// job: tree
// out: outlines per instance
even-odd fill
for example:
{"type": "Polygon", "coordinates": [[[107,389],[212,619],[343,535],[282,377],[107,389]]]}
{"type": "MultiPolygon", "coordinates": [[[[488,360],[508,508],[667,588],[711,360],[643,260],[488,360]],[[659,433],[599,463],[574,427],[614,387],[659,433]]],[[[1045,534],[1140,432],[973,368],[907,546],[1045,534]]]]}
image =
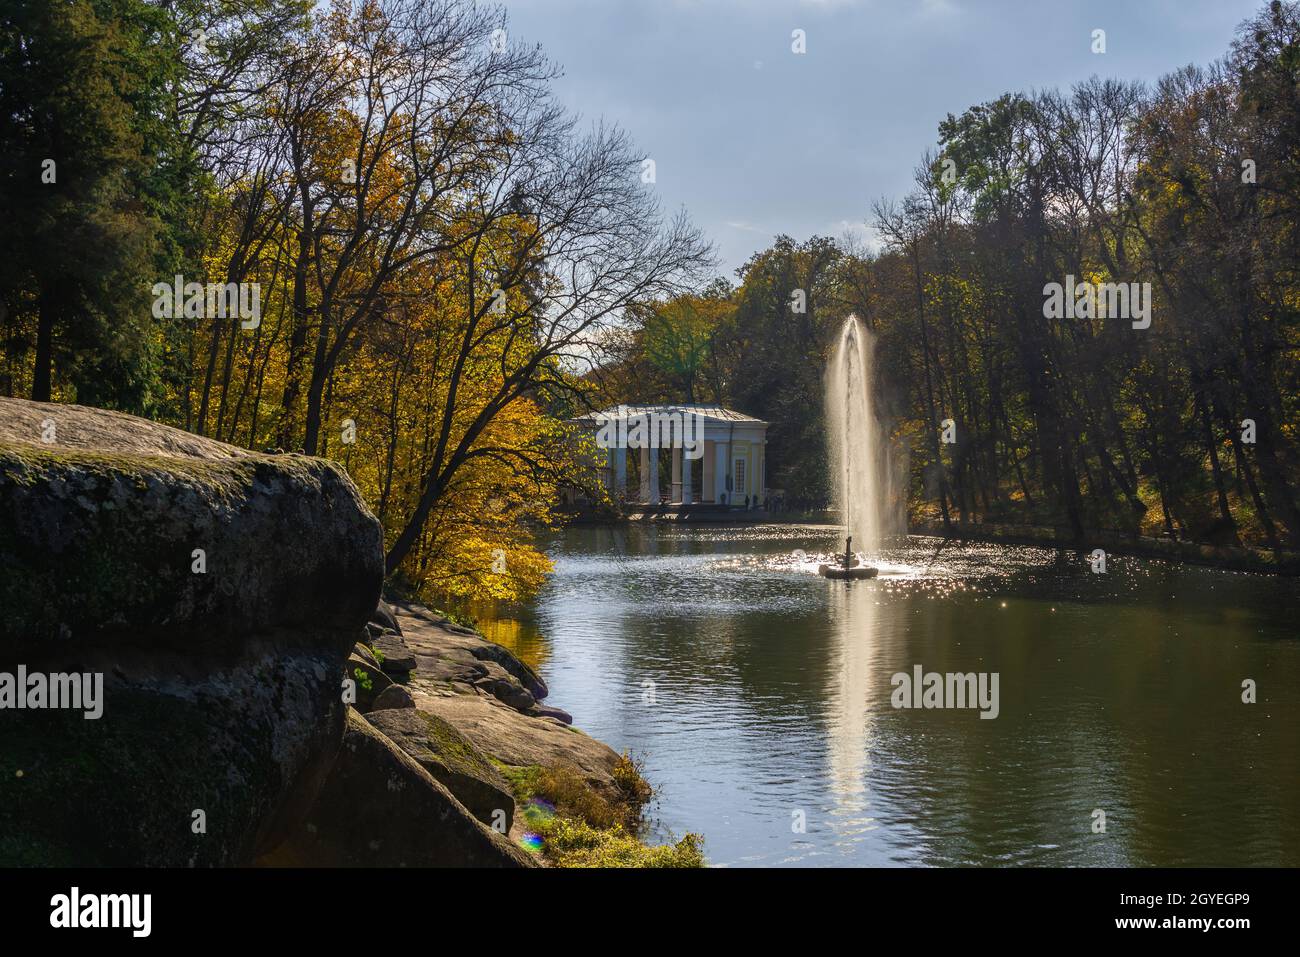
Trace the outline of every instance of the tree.
{"type": "Polygon", "coordinates": [[[139,409],[148,403],[152,376],[148,291],[157,272],[159,245],[155,237],[168,229],[158,214],[166,203],[155,171],[168,139],[160,124],[159,94],[174,63],[149,51],[166,29],[163,15],[141,0],[74,0],[57,4],[36,0],[14,0],[0,15],[0,199],[11,219],[0,258],[0,285],[11,323],[20,324],[32,317],[30,393],[36,400],[49,400],[61,380],[82,400],[139,409]]]}

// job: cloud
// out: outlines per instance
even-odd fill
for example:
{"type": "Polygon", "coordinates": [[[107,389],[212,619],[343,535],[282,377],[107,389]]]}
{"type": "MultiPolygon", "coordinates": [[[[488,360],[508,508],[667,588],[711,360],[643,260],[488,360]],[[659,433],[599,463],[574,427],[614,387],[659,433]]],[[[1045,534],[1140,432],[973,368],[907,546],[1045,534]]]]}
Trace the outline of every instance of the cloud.
{"type": "Polygon", "coordinates": [[[922,0],[922,15],[927,17],[936,16],[946,16],[960,13],[954,0],[922,0]]]}

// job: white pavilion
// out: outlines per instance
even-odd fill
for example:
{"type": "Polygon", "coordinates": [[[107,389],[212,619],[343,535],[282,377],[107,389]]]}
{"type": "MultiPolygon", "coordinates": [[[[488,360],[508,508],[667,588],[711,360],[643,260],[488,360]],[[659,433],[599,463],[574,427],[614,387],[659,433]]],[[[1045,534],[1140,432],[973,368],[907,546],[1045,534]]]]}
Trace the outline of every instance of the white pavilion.
{"type": "Polygon", "coordinates": [[[616,502],[652,505],[677,504],[686,506],[703,503],[742,507],[766,503],[766,421],[715,405],[623,405],[570,420],[596,434],[601,456],[594,464],[600,474],[600,480],[616,502]],[[636,456],[637,488],[628,491],[628,451],[636,456]],[[660,461],[665,453],[671,456],[670,481],[660,482],[660,461]]]}

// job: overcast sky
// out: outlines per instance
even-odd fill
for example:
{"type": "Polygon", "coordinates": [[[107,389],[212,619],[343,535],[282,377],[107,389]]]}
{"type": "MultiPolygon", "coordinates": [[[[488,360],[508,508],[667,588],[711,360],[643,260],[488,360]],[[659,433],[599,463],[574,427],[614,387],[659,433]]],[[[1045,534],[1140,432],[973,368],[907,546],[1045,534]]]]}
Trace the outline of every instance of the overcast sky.
{"type": "Polygon", "coordinates": [[[566,71],[556,88],[560,99],[588,118],[604,117],[624,127],[656,165],[657,187],[668,211],[684,206],[718,248],[722,272],[732,279],[735,269],[782,232],[801,240],[817,234],[839,237],[851,228],[870,241],[864,223],[872,199],[904,195],[923,151],[935,144],[939,120],[1007,92],[1067,86],[1092,74],[1150,81],[1186,63],[1206,63],[1225,54],[1238,24],[1264,6],[1264,0],[506,0],[512,40],[538,42],[566,71]],[[1106,53],[1091,53],[1093,29],[1106,30],[1106,53]],[[793,54],[791,32],[805,31],[807,53],[793,54]]]}

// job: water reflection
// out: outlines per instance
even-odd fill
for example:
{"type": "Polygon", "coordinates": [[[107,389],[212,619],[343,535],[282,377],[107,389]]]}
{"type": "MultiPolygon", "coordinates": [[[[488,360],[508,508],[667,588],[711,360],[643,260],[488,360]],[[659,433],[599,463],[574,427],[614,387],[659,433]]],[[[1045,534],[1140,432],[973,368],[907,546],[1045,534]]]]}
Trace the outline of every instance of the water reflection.
{"type": "Polygon", "coordinates": [[[830,788],[835,800],[832,824],[841,840],[854,838],[871,827],[867,782],[871,743],[871,712],[878,704],[873,699],[873,691],[880,683],[873,680],[873,653],[880,640],[877,627],[882,610],[874,582],[838,582],[827,598],[833,625],[835,666],[830,675],[826,691],[827,747],[830,788]]]}
{"type": "Polygon", "coordinates": [[[537,661],[554,698],[590,734],[641,755],[660,792],[663,835],[700,829],[711,861],[720,864],[1299,864],[1300,646],[1293,629],[1300,603],[1291,581],[1117,558],[1098,577],[1073,553],[983,545],[939,548],[935,539],[904,539],[879,556],[883,575],[872,582],[829,582],[815,575],[817,559],[836,548],[835,530],[821,527],[709,528],[632,526],[620,529],[570,528],[550,544],[557,572],[539,599],[500,632],[537,661]],[[919,664],[929,672],[999,672],[1001,699],[998,719],[981,721],[976,710],[893,710],[890,676],[919,664]],[[1249,676],[1260,682],[1259,705],[1242,705],[1239,682],[1249,676]],[[1092,812],[1106,810],[1107,834],[1092,833],[1092,812]],[[807,833],[791,828],[802,811],[807,833]]]}

